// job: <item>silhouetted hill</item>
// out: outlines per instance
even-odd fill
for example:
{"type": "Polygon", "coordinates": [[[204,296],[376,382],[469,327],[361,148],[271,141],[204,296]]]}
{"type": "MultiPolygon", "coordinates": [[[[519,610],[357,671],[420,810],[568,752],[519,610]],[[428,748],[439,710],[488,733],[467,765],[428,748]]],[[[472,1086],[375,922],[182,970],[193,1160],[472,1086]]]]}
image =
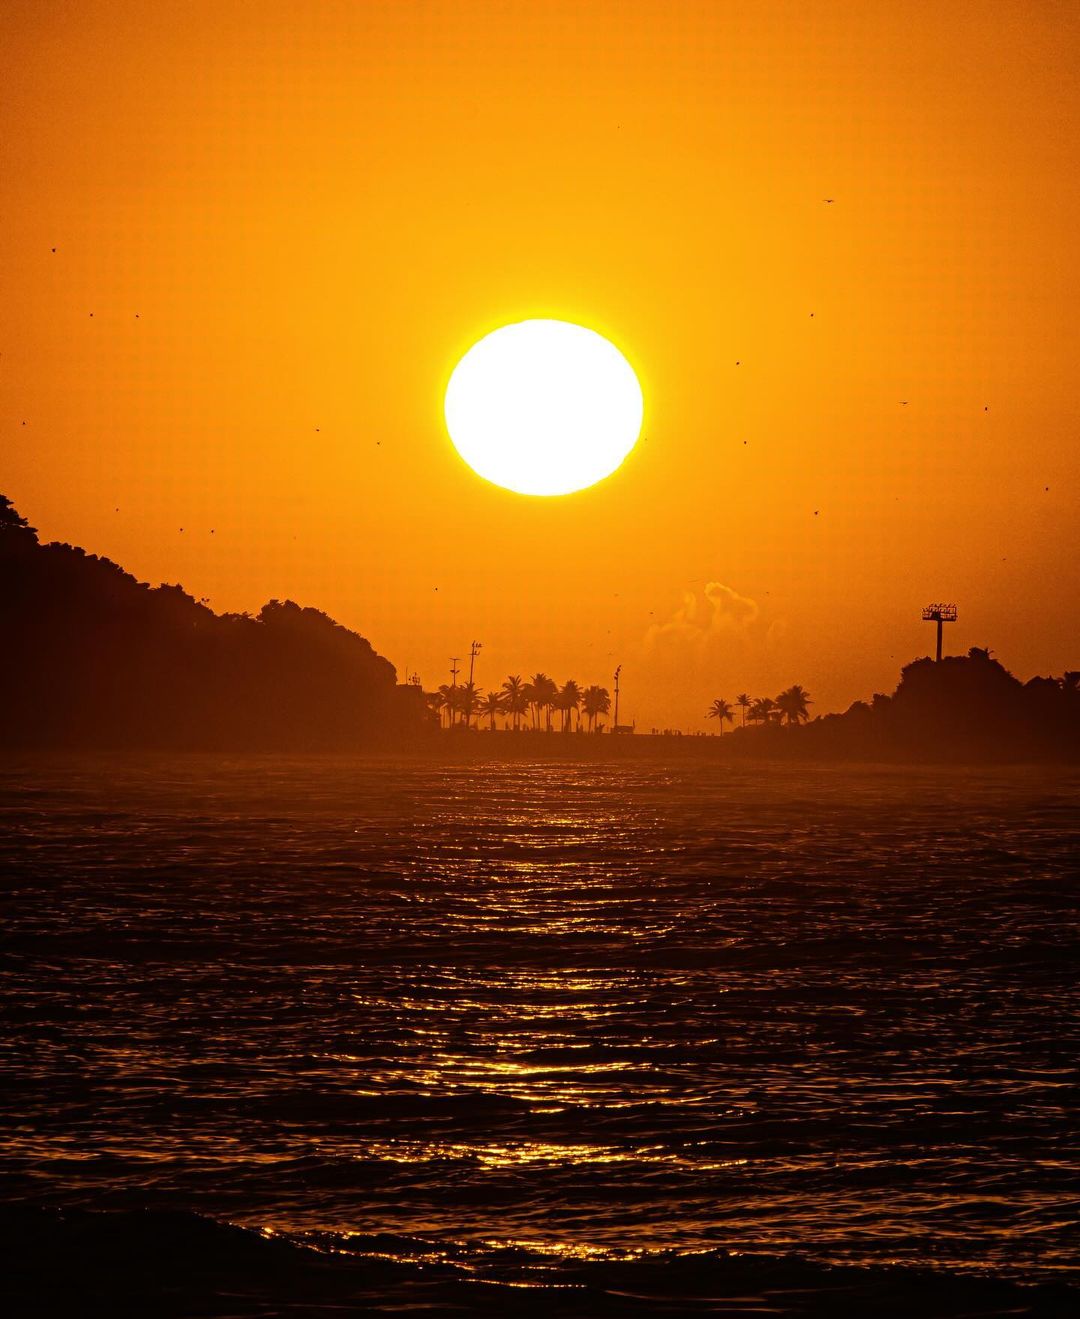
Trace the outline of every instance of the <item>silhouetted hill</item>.
{"type": "Polygon", "coordinates": [[[316,750],[400,742],[425,736],[433,722],[418,687],[397,685],[394,667],[365,640],[317,610],[274,600],[256,616],[215,614],[177,586],[149,587],[110,561],[65,544],[40,544],[33,530],[0,495],[0,679],[3,696],[0,744],[10,746],[316,750]]]}
{"type": "Polygon", "coordinates": [[[1080,760],[1080,672],[1069,672],[1062,679],[1037,677],[1023,684],[984,649],[974,648],[964,657],[916,660],[905,667],[893,696],[875,695],[871,703],[857,701],[843,714],[825,716],[800,727],[771,726],[737,731],[727,742],[742,754],[838,759],[991,762],[1080,760]]]}

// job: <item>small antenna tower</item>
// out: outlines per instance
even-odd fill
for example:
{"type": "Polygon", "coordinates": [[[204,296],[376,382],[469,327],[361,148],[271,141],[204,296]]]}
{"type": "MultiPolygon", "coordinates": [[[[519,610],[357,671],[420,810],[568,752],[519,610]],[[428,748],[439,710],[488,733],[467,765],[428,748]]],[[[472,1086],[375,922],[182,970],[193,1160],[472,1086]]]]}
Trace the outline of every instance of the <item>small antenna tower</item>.
{"type": "Polygon", "coordinates": [[[622,665],[620,663],[617,667],[614,673],[614,688],[615,702],[613,731],[617,732],[619,728],[619,707],[620,677],[622,665]]]}
{"type": "Polygon", "coordinates": [[[936,659],[939,663],[942,658],[943,624],[947,622],[955,622],[958,616],[957,605],[949,603],[933,603],[924,608],[922,614],[922,620],[936,622],[936,659]]]}

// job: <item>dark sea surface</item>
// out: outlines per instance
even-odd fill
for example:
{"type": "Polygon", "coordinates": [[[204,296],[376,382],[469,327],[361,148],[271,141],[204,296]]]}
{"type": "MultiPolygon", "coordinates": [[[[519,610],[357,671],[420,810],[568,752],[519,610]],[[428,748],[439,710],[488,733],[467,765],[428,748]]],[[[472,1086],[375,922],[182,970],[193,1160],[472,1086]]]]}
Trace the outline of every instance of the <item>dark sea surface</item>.
{"type": "Polygon", "coordinates": [[[1080,773],[729,765],[713,761],[553,762],[127,758],[10,760],[0,768],[0,870],[3,888],[0,1180],[1,1301],[9,1313],[253,1315],[330,1313],[960,1315],[1080,1314],[1080,1138],[1078,1134],[1080,773]]]}

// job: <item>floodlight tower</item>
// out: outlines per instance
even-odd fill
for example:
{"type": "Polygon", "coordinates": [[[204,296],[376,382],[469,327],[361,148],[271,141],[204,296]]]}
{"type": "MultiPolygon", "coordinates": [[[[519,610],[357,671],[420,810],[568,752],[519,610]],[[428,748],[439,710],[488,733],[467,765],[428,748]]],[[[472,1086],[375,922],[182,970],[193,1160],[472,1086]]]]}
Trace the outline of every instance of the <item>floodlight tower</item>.
{"type": "Polygon", "coordinates": [[[470,658],[469,681],[471,685],[473,683],[475,662],[478,654],[483,644],[475,640],[471,643],[470,650],[470,658]]]}
{"type": "Polygon", "coordinates": [[[935,621],[937,626],[936,635],[936,660],[940,663],[942,656],[943,623],[952,622],[957,620],[958,613],[956,604],[934,603],[924,608],[922,615],[923,621],[935,621]]]}
{"type": "Polygon", "coordinates": [[[621,669],[621,664],[617,666],[614,675],[614,689],[615,703],[613,732],[617,732],[619,728],[619,685],[621,669]]]}

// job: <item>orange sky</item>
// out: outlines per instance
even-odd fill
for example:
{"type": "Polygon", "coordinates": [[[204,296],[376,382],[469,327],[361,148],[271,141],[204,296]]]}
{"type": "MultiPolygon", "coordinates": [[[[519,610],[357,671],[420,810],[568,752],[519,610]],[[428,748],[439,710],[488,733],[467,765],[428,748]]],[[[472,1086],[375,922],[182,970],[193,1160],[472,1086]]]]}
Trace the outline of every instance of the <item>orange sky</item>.
{"type": "Polygon", "coordinates": [[[0,487],[46,536],[82,544],[151,581],[178,581],[219,609],[256,609],[272,595],[322,607],[434,687],[474,637],[485,643],[476,679],[485,687],[510,671],[602,682],[623,662],[623,713],[640,725],[702,728],[709,700],[804,683],[821,712],[894,683],[898,665],[933,645],[918,612],[929,599],[959,603],[952,648],[986,643],[1021,676],[1075,667],[1080,578],[1076,510],[1080,253],[1080,8],[1071,3],[621,3],[493,0],[149,5],[9,1],[5,9],[0,145],[0,487]],[[639,371],[646,397],[645,438],[617,474],[589,491],[559,499],[529,499],[487,485],[462,465],[443,429],[441,392],[457,357],[485,331],[529,315],[574,319],[612,337],[639,371]]]}

